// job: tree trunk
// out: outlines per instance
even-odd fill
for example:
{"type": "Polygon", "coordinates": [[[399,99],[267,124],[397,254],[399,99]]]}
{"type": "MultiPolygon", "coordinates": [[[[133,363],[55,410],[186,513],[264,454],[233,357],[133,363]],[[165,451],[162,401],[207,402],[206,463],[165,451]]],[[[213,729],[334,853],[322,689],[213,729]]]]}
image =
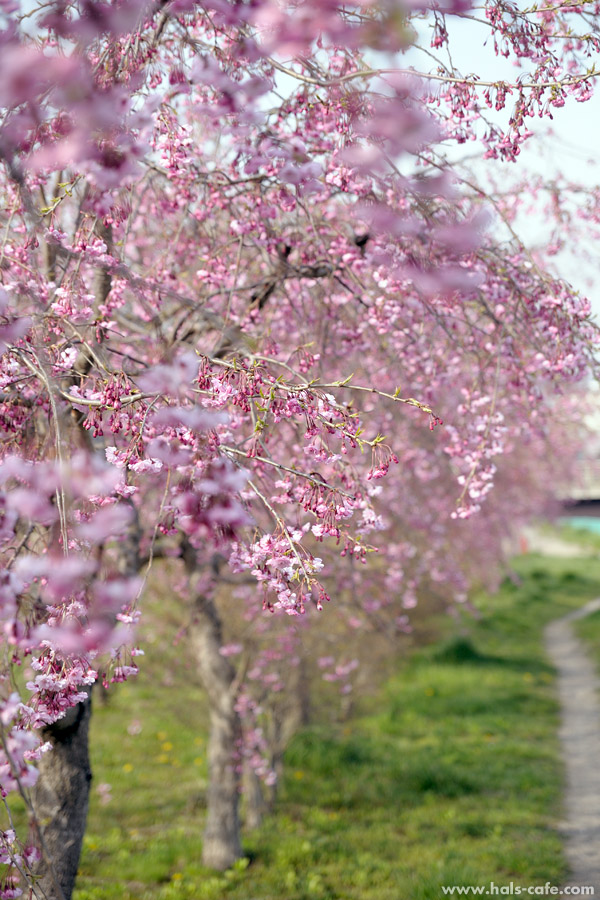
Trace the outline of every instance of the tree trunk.
{"type": "Polygon", "coordinates": [[[221,871],[227,869],[242,856],[239,815],[240,783],[239,765],[236,756],[241,735],[241,723],[235,708],[236,692],[234,683],[235,671],[230,662],[219,653],[222,642],[221,622],[213,599],[200,595],[195,598],[191,635],[201,678],[208,697],[210,717],[210,732],[208,746],[207,820],[204,835],[202,861],[207,866],[221,871]]]}
{"type": "Polygon", "coordinates": [[[263,785],[260,779],[254,770],[247,764],[244,771],[244,823],[246,828],[251,830],[259,827],[268,811],[268,806],[264,794],[263,785]]]}
{"type": "Polygon", "coordinates": [[[92,775],[88,751],[88,736],[91,713],[91,695],[87,700],[70,709],[62,719],[42,730],[42,738],[52,743],[53,749],[42,756],[38,766],[40,774],[32,793],[33,806],[42,837],[42,858],[38,870],[40,895],[51,900],[70,900],[74,887],[85,829],[92,775]]]}

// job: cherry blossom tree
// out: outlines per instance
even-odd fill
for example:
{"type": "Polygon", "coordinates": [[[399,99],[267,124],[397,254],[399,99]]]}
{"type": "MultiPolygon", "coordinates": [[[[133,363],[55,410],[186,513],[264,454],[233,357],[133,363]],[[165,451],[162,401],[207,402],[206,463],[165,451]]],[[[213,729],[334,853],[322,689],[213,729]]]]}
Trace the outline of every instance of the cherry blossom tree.
{"type": "MultiPolygon", "coordinates": [[[[2,206],[0,217],[2,601],[5,654],[2,702],[2,792],[21,790],[31,811],[34,841],[23,846],[10,827],[3,835],[4,882],[0,896],[71,896],[85,824],[90,775],[87,745],[91,685],[125,680],[137,672],[136,624],[148,572],[163,558],[179,559],[193,608],[192,637],[211,712],[210,779],[204,861],[224,869],[241,854],[237,805],[242,757],[263,758],[256,685],[280,690],[282,662],[294,658],[296,637],[336,616],[332,578],[365,601],[358,611],[339,605],[351,628],[363,628],[380,611],[401,630],[418,593],[445,584],[446,602],[461,601],[494,552],[488,545],[466,566],[471,539],[483,526],[500,534],[507,516],[493,481],[520,514],[544,493],[540,451],[570,418],[553,396],[589,373],[597,340],[588,302],[554,276],[515,239],[501,244],[491,217],[506,210],[447,162],[447,145],[480,137],[486,157],[517,157],[531,114],[547,115],[569,97],[586,100],[594,77],[596,4],[520,10],[506,2],[487,3],[485,18],[500,52],[528,61],[531,71],[522,81],[485,85],[440,63],[418,77],[401,56],[431,24],[434,50],[448,41],[448,19],[472,15],[466,2],[400,8],[396,3],[272,2],[48,2],[26,9],[8,0],[0,4],[0,143],[2,206]],[[214,590],[232,577],[248,581],[241,612],[260,634],[279,631],[279,648],[236,667],[237,648],[226,641],[214,590]],[[365,592],[359,573],[368,557],[381,586],[379,600],[365,592]],[[504,109],[509,97],[517,102],[507,125],[487,121],[486,108],[504,109]]],[[[325,674],[347,686],[355,665],[352,659],[322,663],[325,674]]]]}

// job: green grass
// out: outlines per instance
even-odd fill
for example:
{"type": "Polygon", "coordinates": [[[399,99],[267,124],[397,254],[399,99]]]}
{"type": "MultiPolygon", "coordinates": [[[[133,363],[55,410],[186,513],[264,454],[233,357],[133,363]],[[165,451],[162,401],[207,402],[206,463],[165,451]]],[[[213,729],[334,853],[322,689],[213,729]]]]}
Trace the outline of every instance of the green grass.
{"type": "MultiPolygon", "coordinates": [[[[600,672],[600,610],[587,616],[583,619],[575,621],[573,627],[576,633],[584,643],[591,653],[591,657],[596,663],[597,668],[600,672]]],[[[600,596],[600,592],[596,596],[600,596]]]]}
{"type": "MultiPolygon", "coordinates": [[[[557,713],[552,674],[540,645],[543,624],[600,593],[600,563],[596,560],[548,560],[529,556],[514,563],[522,584],[507,581],[496,596],[475,598],[481,617],[445,621],[446,641],[412,653],[398,664],[396,675],[375,695],[364,699],[354,720],[334,727],[321,722],[297,735],[287,752],[285,777],[275,814],[259,829],[245,835],[246,859],[225,876],[208,872],[199,864],[204,813],[206,716],[193,667],[182,648],[171,646],[179,615],[156,605],[149,618],[155,623],[140,681],[121,686],[105,707],[96,707],[93,724],[94,789],[76,900],[193,900],[439,900],[442,884],[560,883],[566,866],[554,825],[560,813],[561,769],[556,735],[557,713]],[[104,806],[96,787],[110,782],[112,799],[104,806]],[[150,672],[160,657],[161,674],[155,683],[150,672]]],[[[600,648],[600,619],[596,621],[600,648]]]]}

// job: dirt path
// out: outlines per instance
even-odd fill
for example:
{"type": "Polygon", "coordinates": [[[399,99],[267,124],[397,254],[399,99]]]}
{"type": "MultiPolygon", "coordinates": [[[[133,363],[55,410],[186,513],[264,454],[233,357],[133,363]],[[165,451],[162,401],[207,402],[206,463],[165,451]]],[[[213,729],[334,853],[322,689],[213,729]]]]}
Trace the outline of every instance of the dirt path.
{"type": "Polygon", "coordinates": [[[566,852],[571,871],[569,885],[593,885],[597,893],[600,889],[600,687],[596,672],[571,626],[572,622],[600,609],[600,598],[547,626],[545,633],[546,649],[558,673],[558,686],[561,708],[561,721],[560,736],[566,773],[565,818],[559,829],[565,838],[566,852]]]}
{"type": "Polygon", "coordinates": [[[529,552],[538,553],[557,558],[567,558],[588,557],[594,555],[594,550],[564,540],[557,535],[545,532],[541,529],[534,526],[529,526],[522,529],[521,536],[524,545],[529,552]]]}

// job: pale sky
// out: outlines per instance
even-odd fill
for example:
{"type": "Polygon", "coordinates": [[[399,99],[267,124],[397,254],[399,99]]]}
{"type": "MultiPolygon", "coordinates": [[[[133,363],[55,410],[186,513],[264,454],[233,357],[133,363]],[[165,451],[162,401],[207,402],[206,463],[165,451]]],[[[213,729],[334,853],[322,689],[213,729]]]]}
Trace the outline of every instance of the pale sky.
{"type": "MultiPolygon", "coordinates": [[[[552,122],[549,118],[528,120],[530,129],[541,133],[525,144],[517,163],[504,163],[490,159],[473,167],[479,173],[492,166],[498,180],[499,175],[510,180],[522,168],[551,181],[557,172],[589,189],[600,184],[600,77],[596,95],[583,104],[568,98],[564,107],[555,109],[552,122]]],[[[483,80],[492,81],[500,79],[513,82],[531,65],[527,60],[523,69],[501,57],[496,57],[491,40],[484,46],[489,29],[468,20],[453,18],[450,32],[452,59],[456,67],[465,75],[475,73],[483,80]]],[[[595,312],[600,315],[600,287],[595,286],[600,279],[600,259],[584,263],[570,252],[564,252],[553,259],[553,265],[558,274],[590,298],[595,312]]],[[[548,228],[541,217],[522,218],[518,220],[515,230],[526,244],[540,244],[548,228]]],[[[412,66],[429,72],[434,63],[430,57],[417,50],[412,50],[407,58],[412,66]]],[[[420,40],[425,48],[430,49],[428,31],[421,25],[420,40]]],[[[508,113],[491,111],[490,118],[503,122],[508,121],[508,113]]],[[[586,235],[582,228],[581,239],[586,235]]]]}

